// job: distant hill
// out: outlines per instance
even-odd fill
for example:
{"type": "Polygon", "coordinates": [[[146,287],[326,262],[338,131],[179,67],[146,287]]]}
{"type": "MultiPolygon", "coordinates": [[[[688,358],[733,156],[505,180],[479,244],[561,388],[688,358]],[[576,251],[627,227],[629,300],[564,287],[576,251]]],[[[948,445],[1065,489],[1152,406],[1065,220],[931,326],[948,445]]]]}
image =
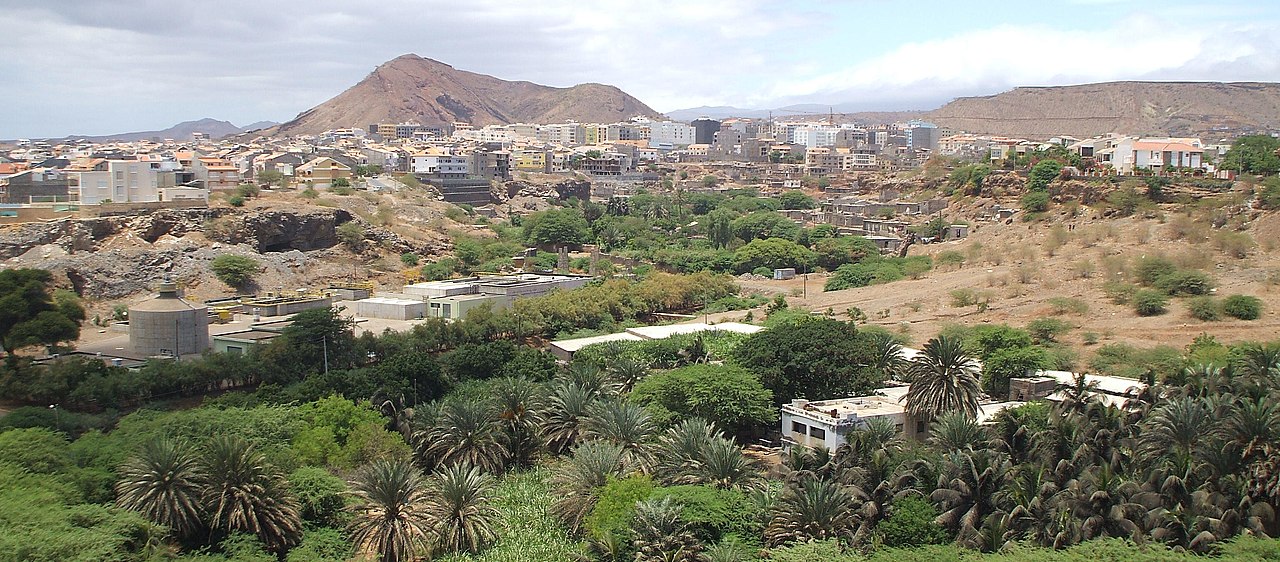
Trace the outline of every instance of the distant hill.
{"type": "Polygon", "coordinates": [[[475,126],[521,122],[551,123],[572,120],[587,122],[610,123],[637,116],[660,117],[654,110],[616,87],[592,83],[563,88],[544,86],[525,81],[508,81],[490,76],[459,70],[442,62],[407,54],[382,64],[360,82],[333,98],[302,113],[276,130],[280,134],[316,134],[333,128],[364,127],[372,123],[414,120],[424,124],[469,123],[475,126]]]}
{"type": "Polygon", "coordinates": [[[267,121],[255,123],[246,127],[239,127],[227,121],[207,118],[183,122],[163,130],[130,132],[106,135],[69,135],[64,139],[83,139],[93,142],[121,141],[125,142],[155,139],[171,139],[179,141],[190,141],[193,137],[193,133],[203,133],[214,139],[220,138],[246,131],[274,126],[276,123],[267,121]]]}
{"type": "Polygon", "coordinates": [[[1068,135],[1082,138],[1111,132],[1150,135],[1197,136],[1213,139],[1245,133],[1280,129],[1280,84],[1251,82],[1231,83],[1201,82],[1112,82],[1056,87],[1021,87],[992,96],[959,98],[928,114],[923,118],[957,130],[1024,138],[1046,138],[1057,135],[1068,135]]]}
{"type": "Polygon", "coordinates": [[[673,120],[687,122],[703,117],[715,119],[744,118],[765,119],[771,115],[775,119],[811,118],[819,121],[828,116],[830,112],[834,112],[837,122],[856,122],[866,124],[884,124],[920,118],[924,115],[925,111],[859,111],[853,108],[853,104],[841,104],[833,106],[814,104],[801,104],[769,109],[746,109],[729,106],[704,106],[670,111],[665,114],[673,120]]]}

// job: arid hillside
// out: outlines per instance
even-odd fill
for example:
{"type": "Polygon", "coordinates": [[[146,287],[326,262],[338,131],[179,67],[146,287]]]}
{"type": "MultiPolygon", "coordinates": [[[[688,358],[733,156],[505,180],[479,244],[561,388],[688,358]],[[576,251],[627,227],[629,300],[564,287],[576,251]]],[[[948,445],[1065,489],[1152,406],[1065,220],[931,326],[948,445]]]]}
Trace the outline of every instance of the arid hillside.
{"type": "Polygon", "coordinates": [[[1232,134],[1280,128],[1280,84],[1251,82],[1233,83],[1199,82],[1111,82],[1057,87],[1020,87],[997,95],[961,98],[927,114],[927,119],[957,130],[1025,138],[1046,138],[1057,135],[1069,135],[1083,138],[1111,132],[1148,135],[1201,136],[1209,140],[1232,134]]]}
{"type": "Polygon", "coordinates": [[[572,121],[610,123],[637,116],[658,117],[657,113],[642,102],[613,86],[591,83],[565,88],[556,88],[523,81],[508,81],[490,76],[459,70],[447,64],[407,53],[378,67],[363,80],[335,97],[298,115],[295,119],[279,126],[278,134],[316,134],[328,129],[351,127],[363,128],[373,123],[415,120],[423,124],[434,125],[463,122],[478,126],[519,122],[550,123],[572,121]]]}

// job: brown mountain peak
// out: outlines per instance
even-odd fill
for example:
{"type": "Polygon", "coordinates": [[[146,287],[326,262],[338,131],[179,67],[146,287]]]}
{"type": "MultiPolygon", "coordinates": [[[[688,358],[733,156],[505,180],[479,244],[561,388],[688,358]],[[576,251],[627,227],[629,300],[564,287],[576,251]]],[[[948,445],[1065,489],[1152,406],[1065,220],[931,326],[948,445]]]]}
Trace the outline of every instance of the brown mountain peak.
{"type": "Polygon", "coordinates": [[[380,65],[361,81],[337,96],[301,114],[293,120],[280,126],[281,134],[316,134],[330,129],[352,127],[363,128],[374,123],[413,120],[426,124],[470,123],[476,126],[522,122],[546,123],[567,121],[609,123],[628,119],[635,116],[660,117],[654,110],[616,87],[595,83],[581,84],[568,88],[556,88],[525,81],[507,81],[491,76],[457,69],[445,63],[410,53],[394,58],[380,65]]]}

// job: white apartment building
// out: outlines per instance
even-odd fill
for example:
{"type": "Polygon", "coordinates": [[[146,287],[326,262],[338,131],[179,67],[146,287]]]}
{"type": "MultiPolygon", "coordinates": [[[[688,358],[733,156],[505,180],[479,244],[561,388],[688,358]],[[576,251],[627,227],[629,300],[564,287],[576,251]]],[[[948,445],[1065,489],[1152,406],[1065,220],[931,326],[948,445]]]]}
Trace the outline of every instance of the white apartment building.
{"type": "Polygon", "coordinates": [[[77,193],[81,204],[99,204],[105,202],[154,202],[160,200],[161,189],[174,187],[177,162],[163,161],[144,161],[95,159],[78,167],[68,168],[68,174],[71,179],[70,192],[77,193]]]}
{"type": "Polygon", "coordinates": [[[666,145],[677,146],[686,146],[694,143],[696,138],[694,127],[684,123],[664,121],[649,122],[650,136],[650,146],[666,145]]]}
{"type": "Polygon", "coordinates": [[[470,174],[470,158],[464,155],[438,154],[419,153],[412,156],[411,161],[411,172],[418,174],[427,174],[445,178],[464,178],[470,174]]]}

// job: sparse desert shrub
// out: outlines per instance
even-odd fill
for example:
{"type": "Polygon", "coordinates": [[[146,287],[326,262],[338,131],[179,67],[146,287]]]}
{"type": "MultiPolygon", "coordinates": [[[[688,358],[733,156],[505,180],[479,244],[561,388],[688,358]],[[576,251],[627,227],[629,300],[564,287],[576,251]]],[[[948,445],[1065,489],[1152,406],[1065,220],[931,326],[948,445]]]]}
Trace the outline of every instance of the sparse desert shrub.
{"type": "Polygon", "coordinates": [[[242,207],[245,203],[245,198],[240,195],[236,194],[230,196],[227,201],[231,206],[236,207],[242,207]]]}
{"type": "Polygon", "coordinates": [[[1038,318],[1028,323],[1026,328],[1036,343],[1050,343],[1056,341],[1057,336],[1070,330],[1071,326],[1065,322],[1056,318],[1038,318]]]}
{"type": "Polygon", "coordinates": [[[1112,255],[1104,254],[1100,257],[1105,281],[1116,282],[1124,281],[1128,272],[1128,266],[1124,257],[1120,255],[1112,255]]]}
{"type": "Polygon", "coordinates": [[[1214,238],[1214,245],[1216,249],[1231,257],[1240,259],[1248,256],[1249,252],[1253,250],[1256,245],[1253,239],[1247,233],[1224,231],[1218,233],[1214,238]]]}
{"type": "Polygon", "coordinates": [[[303,197],[312,200],[319,198],[319,193],[312,187],[309,186],[299,194],[303,197]]]}
{"type": "Polygon", "coordinates": [[[1174,261],[1178,267],[1185,269],[1205,269],[1210,267],[1213,263],[1213,257],[1209,252],[1202,248],[1196,247],[1189,247],[1173,257],[1174,261]]]}
{"type": "Polygon", "coordinates": [[[1081,279],[1087,279],[1093,277],[1096,271],[1096,267],[1093,261],[1087,258],[1082,258],[1074,263],[1072,268],[1075,275],[1081,279]]]}
{"type": "Polygon", "coordinates": [[[1052,308],[1054,315],[1070,314],[1084,314],[1088,312],[1089,308],[1088,304],[1082,300],[1077,298],[1063,297],[1054,297],[1047,301],[1052,308]]]}
{"type": "Polygon", "coordinates": [[[1082,340],[1085,345],[1095,345],[1099,342],[1100,338],[1099,334],[1092,332],[1087,332],[1082,335],[1082,340]]]}
{"type": "Polygon", "coordinates": [[[1213,279],[1206,273],[1194,270],[1177,270],[1157,278],[1154,284],[1156,288],[1172,296],[1185,295],[1207,295],[1214,286],[1213,279]]]}
{"type": "Polygon", "coordinates": [[[1139,316],[1155,316],[1163,314],[1167,311],[1166,307],[1169,298],[1162,292],[1150,289],[1137,291],[1131,299],[1133,303],[1135,311],[1139,316]]]}
{"type": "Polygon", "coordinates": [[[1020,265],[1015,271],[1015,276],[1019,283],[1024,284],[1029,284],[1033,282],[1037,273],[1036,268],[1026,265],[1020,265]]]}
{"type": "Polygon", "coordinates": [[[400,256],[400,260],[403,265],[407,267],[414,267],[418,266],[420,261],[420,257],[416,253],[408,252],[409,253],[404,253],[400,256]]]}
{"type": "Polygon", "coordinates": [[[1124,305],[1129,303],[1139,288],[1134,285],[1121,282],[1106,282],[1103,287],[1104,294],[1115,304],[1124,305]]]}
{"type": "Polygon", "coordinates": [[[1221,318],[1220,308],[1218,302],[1211,296],[1200,296],[1187,300],[1187,313],[1192,317],[1202,321],[1215,321],[1221,318]]]}
{"type": "Polygon", "coordinates": [[[1229,316],[1239,319],[1246,320],[1254,320],[1260,317],[1263,307],[1262,301],[1256,297],[1244,295],[1231,295],[1224,299],[1222,308],[1223,312],[1229,316]]]}
{"type": "Polygon", "coordinates": [[[1143,224],[1135,230],[1135,243],[1139,245],[1144,245],[1149,242],[1151,233],[1149,228],[1143,224]]]}
{"type": "Polygon", "coordinates": [[[1166,230],[1171,240],[1188,240],[1193,242],[1197,242],[1204,239],[1203,228],[1194,221],[1190,216],[1184,215],[1179,215],[1174,217],[1167,223],[1166,230]]]}
{"type": "Polygon", "coordinates": [[[952,306],[959,308],[976,305],[977,301],[977,293],[973,289],[964,288],[953,290],[950,293],[952,306]]]}
{"type": "Polygon", "coordinates": [[[1051,257],[1055,255],[1056,251],[1066,244],[1069,236],[1065,228],[1060,225],[1056,225],[1050,229],[1043,246],[1047,255],[1051,257]]]}
{"type": "Polygon", "coordinates": [[[958,268],[962,267],[966,260],[965,255],[958,251],[952,250],[948,250],[938,254],[935,259],[936,264],[940,267],[945,266],[958,268]]]}

